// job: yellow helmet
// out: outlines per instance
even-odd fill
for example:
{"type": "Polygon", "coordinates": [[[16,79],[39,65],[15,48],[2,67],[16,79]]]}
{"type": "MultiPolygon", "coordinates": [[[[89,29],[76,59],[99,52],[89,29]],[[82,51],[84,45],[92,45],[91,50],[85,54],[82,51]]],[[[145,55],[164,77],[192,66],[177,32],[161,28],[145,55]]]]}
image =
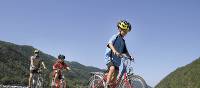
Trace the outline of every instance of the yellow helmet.
{"type": "Polygon", "coordinates": [[[126,31],[130,32],[131,30],[131,24],[125,20],[120,20],[122,21],[119,21],[117,25],[118,27],[119,28],[126,31]]]}

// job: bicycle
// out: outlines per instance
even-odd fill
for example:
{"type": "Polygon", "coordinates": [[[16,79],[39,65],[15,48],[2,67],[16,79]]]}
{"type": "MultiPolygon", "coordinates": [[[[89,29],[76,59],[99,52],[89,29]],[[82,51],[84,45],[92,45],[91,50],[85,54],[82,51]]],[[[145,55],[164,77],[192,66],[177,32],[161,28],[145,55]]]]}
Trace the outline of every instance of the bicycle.
{"type": "MultiPolygon", "coordinates": [[[[141,76],[137,75],[136,76],[133,72],[133,68],[131,67],[131,63],[134,61],[132,60],[128,57],[124,55],[122,55],[123,69],[124,70],[122,70],[120,75],[116,81],[115,83],[114,81],[114,85],[110,86],[110,88],[147,88],[147,85],[145,81],[141,76]],[[127,70],[128,68],[128,72],[127,70]]],[[[105,73],[101,72],[91,72],[92,77],[91,75],[89,82],[89,86],[87,87],[92,88],[107,88],[106,79],[107,81],[107,75],[105,73]]]]}
{"type": "MultiPolygon", "coordinates": [[[[52,82],[51,87],[54,88],[66,88],[65,79],[64,75],[62,75],[62,78],[61,79],[56,81],[56,85],[53,81],[52,79],[52,82]]],[[[63,71],[61,72],[63,73],[63,71]]]]}
{"type": "Polygon", "coordinates": [[[43,69],[39,68],[38,72],[33,74],[32,81],[32,83],[31,88],[44,88],[43,81],[44,83],[44,80],[42,76],[42,70],[43,69]]]}

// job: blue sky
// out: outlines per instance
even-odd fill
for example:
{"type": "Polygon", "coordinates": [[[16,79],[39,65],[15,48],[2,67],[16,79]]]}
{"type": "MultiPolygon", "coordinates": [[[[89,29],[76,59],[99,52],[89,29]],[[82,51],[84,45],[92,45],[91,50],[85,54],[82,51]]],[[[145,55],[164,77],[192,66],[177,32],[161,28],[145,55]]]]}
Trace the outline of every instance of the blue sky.
{"type": "Polygon", "coordinates": [[[31,45],[49,54],[56,56],[60,53],[67,55],[67,60],[72,61],[77,61],[84,65],[102,68],[106,68],[104,60],[104,55],[107,41],[112,35],[117,33],[116,24],[120,19],[126,19],[132,24],[133,30],[125,38],[130,53],[135,57],[136,61],[134,64],[135,73],[141,75],[147,82],[150,86],[154,86],[162,79],[171,72],[177,68],[192,62],[200,56],[200,34],[200,0],[125,0],[83,0],[44,0],[36,0],[32,1],[28,0],[0,0],[0,40],[11,42],[22,45],[31,45]]]}

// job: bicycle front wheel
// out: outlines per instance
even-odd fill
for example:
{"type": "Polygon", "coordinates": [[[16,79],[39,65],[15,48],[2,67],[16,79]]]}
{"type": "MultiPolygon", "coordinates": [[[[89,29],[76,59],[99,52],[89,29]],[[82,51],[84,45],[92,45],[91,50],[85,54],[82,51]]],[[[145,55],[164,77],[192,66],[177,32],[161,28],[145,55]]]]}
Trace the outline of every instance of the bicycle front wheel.
{"type": "Polygon", "coordinates": [[[62,79],[61,80],[59,86],[60,84],[60,88],[65,88],[65,82],[64,81],[66,80],[62,79]]]}
{"type": "Polygon", "coordinates": [[[40,76],[39,76],[37,81],[37,85],[36,88],[43,88],[43,78],[40,76]]]}
{"type": "Polygon", "coordinates": [[[104,88],[106,85],[105,81],[103,80],[103,76],[99,75],[93,75],[90,79],[88,88],[104,88]]]}
{"type": "Polygon", "coordinates": [[[147,88],[147,85],[144,79],[141,77],[137,75],[132,75],[128,77],[130,79],[126,82],[125,80],[122,81],[121,86],[123,88],[147,88]]]}
{"type": "Polygon", "coordinates": [[[32,78],[31,88],[36,88],[37,84],[37,76],[38,75],[34,74],[33,73],[32,78]]]}

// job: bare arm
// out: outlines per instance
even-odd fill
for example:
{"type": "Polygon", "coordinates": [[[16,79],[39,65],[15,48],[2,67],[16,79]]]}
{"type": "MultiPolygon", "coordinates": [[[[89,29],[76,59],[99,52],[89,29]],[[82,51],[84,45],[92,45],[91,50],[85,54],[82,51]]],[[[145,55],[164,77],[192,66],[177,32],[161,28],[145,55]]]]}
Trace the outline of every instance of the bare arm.
{"type": "Polygon", "coordinates": [[[130,57],[132,56],[130,54],[127,49],[127,52],[125,54],[130,57]]]}
{"type": "Polygon", "coordinates": [[[126,46],[126,43],[124,46],[123,54],[124,54],[129,57],[132,58],[126,46]]]}
{"type": "Polygon", "coordinates": [[[68,70],[71,70],[71,68],[69,67],[65,68],[68,70]]]}
{"type": "Polygon", "coordinates": [[[115,55],[119,56],[120,54],[115,48],[112,43],[109,43],[108,45],[112,51],[115,55]]]}
{"type": "Polygon", "coordinates": [[[42,64],[45,70],[46,69],[47,69],[43,61],[42,60],[42,64]]]}
{"type": "Polygon", "coordinates": [[[34,66],[33,63],[33,59],[32,56],[30,60],[31,62],[30,66],[34,66]]]}

